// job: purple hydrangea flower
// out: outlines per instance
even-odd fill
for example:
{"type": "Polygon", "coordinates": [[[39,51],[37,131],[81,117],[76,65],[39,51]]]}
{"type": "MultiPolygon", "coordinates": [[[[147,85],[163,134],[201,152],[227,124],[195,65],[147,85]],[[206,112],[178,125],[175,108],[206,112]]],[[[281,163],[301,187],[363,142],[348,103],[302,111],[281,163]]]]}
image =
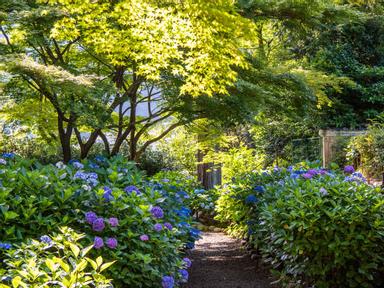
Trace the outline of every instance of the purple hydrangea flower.
{"type": "Polygon", "coordinates": [[[104,245],[103,239],[100,237],[96,236],[94,239],[94,247],[95,249],[99,249],[103,247],[104,245]]]}
{"type": "Polygon", "coordinates": [[[309,173],[306,173],[302,174],[302,177],[305,179],[310,179],[314,176],[313,175],[309,173]]]}
{"type": "Polygon", "coordinates": [[[182,280],[181,278],[181,282],[186,283],[188,281],[189,275],[188,271],[184,269],[180,269],[179,272],[181,276],[182,280]]]}
{"type": "Polygon", "coordinates": [[[348,174],[351,174],[355,172],[355,170],[353,166],[351,165],[346,166],[344,168],[344,172],[348,174]]]}
{"type": "Polygon", "coordinates": [[[323,169],[320,169],[319,172],[320,175],[323,175],[327,174],[327,170],[323,169]]]}
{"type": "Polygon", "coordinates": [[[153,217],[158,218],[158,219],[163,218],[164,214],[163,210],[158,206],[153,206],[155,207],[152,207],[150,211],[153,217]]]}
{"type": "Polygon", "coordinates": [[[158,223],[154,225],[154,229],[156,232],[160,232],[163,228],[163,225],[159,223],[158,223]]]}
{"type": "Polygon", "coordinates": [[[44,235],[40,237],[40,241],[47,244],[51,244],[52,243],[52,239],[48,236],[46,235],[44,235]]]}
{"type": "Polygon", "coordinates": [[[140,240],[143,241],[148,241],[149,240],[149,236],[145,234],[144,234],[140,236],[140,240]]]}
{"type": "Polygon", "coordinates": [[[109,248],[114,249],[116,248],[118,243],[116,238],[108,238],[106,242],[106,244],[109,248]]]}
{"type": "Polygon", "coordinates": [[[87,223],[92,225],[93,223],[98,217],[95,212],[89,211],[91,212],[87,212],[85,215],[86,221],[87,223]]]}
{"type": "Polygon", "coordinates": [[[172,230],[173,228],[172,224],[168,222],[166,222],[165,224],[164,222],[164,227],[169,230],[172,230]]]}
{"type": "Polygon", "coordinates": [[[141,195],[142,194],[136,186],[132,185],[125,187],[124,190],[127,194],[131,194],[132,192],[136,192],[137,195],[141,195]]]}
{"type": "Polygon", "coordinates": [[[318,170],[314,169],[309,169],[307,172],[307,173],[312,175],[313,176],[317,175],[318,174],[318,170]]]}
{"type": "Polygon", "coordinates": [[[98,218],[92,223],[92,227],[94,231],[100,232],[104,230],[105,226],[103,218],[98,218]]]}
{"type": "Polygon", "coordinates": [[[192,262],[189,258],[185,257],[184,259],[183,257],[183,262],[186,268],[190,268],[192,266],[192,262]]]}
{"type": "Polygon", "coordinates": [[[0,164],[2,165],[6,165],[7,164],[6,160],[5,160],[1,158],[0,159],[0,164]]]}
{"type": "Polygon", "coordinates": [[[119,222],[117,218],[113,217],[111,217],[110,219],[109,217],[109,222],[110,226],[115,227],[117,227],[119,224],[119,222]]]}
{"type": "Polygon", "coordinates": [[[162,288],[173,288],[175,283],[174,278],[171,276],[163,276],[162,279],[162,288]]]}

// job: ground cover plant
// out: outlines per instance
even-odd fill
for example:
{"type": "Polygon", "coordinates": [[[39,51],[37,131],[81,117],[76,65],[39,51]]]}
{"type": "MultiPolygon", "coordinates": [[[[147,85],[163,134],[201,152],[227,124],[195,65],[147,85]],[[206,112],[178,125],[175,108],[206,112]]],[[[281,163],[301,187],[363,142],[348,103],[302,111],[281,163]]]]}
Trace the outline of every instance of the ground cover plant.
{"type": "MultiPolygon", "coordinates": [[[[82,162],[73,161],[67,165],[60,162],[55,165],[41,165],[33,161],[21,159],[10,152],[0,159],[0,241],[2,245],[0,250],[1,258],[12,255],[24,247],[36,249],[36,245],[24,246],[31,239],[37,239],[41,242],[46,242],[44,235],[53,239],[61,226],[67,226],[84,235],[79,241],[79,245],[92,247],[87,256],[93,268],[93,262],[101,258],[108,262],[113,262],[112,266],[102,271],[105,279],[110,279],[115,287],[175,287],[189,278],[186,268],[191,265],[188,259],[184,259],[186,249],[193,248],[194,242],[199,236],[199,231],[192,226],[191,211],[184,201],[189,196],[180,188],[163,185],[169,181],[165,178],[160,181],[147,179],[133,164],[118,156],[109,160],[103,157],[82,162]]],[[[10,259],[0,262],[1,274],[6,276],[1,281],[8,283],[12,277],[18,273],[22,276],[22,265],[9,267],[10,259]]],[[[86,287],[92,287],[88,274],[80,280],[88,283],[86,287]]],[[[70,245],[66,252],[78,254],[77,249],[70,245]]],[[[53,272],[48,272],[44,269],[52,278],[53,272]]],[[[37,262],[42,263],[38,256],[37,262]]]]}
{"type": "Polygon", "coordinates": [[[229,232],[239,235],[246,235],[249,242],[279,276],[282,283],[287,285],[323,287],[382,287],[384,272],[383,244],[384,238],[384,197],[379,188],[369,186],[363,176],[354,170],[352,166],[348,166],[342,171],[331,171],[304,165],[305,166],[285,169],[276,168],[272,170],[245,176],[237,180],[226,188],[218,202],[218,220],[230,222],[229,232]]]}

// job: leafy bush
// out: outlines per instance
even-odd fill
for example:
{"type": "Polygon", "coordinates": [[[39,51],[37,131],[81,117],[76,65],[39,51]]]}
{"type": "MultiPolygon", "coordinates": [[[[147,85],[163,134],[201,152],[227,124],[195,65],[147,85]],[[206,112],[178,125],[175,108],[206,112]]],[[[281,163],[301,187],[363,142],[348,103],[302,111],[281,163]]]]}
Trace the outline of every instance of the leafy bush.
{"type": "Polygon", "coordinates": [[[215,204],[218,198],[218,191],[214,189],[210,190],[206,190],[202,188],[200,183],[197,181],[196,177],[179,172],[175,171],[163,171],[156,174],[153,178],[158,181],[162,181],[164,186],[165,185],[171,190],[181,190],[181,193],[179,193],[179,197],[186,196],[184,200],[192,210],[193,213],[202,212],[209,214],[214,212],[215,208],[215,204]]]}
{"type": "Polygon", "coordinates": [[[93,246],[82,248],[79,243],[80,239],[84,238],[85,234],[79,235],[69,228],[63,227],[60,234],[55,234],[52,238],[46,235],[42,236],[39,240],[30,240],[19,247],[8,252],[8,259],[5,261],[7,270],[2,272],[2,282],[7,284],[0,285],[1,288],[20,287],[29,287],[34,288],[46,286],[57,287],[112,287],[111,282],[101,273],[111,266],[114,262],[104,263],[102,257],[98,257],[95,261],[86,257],[93,246]]]}
{"type": "Polygon", "coordinates": [[[384,197],[379,188],[374,188],[366,184],[361,174],[354,172],[352,166],[345,170],[346,175],[337,171],[328,171],[320,169],[278,169],[261,174],[251,175],[230,187],[219,201],[219,219],[230,221],[232,216],[234,221],[229,228],[239,233],[247,233],[251,243],[280,276],[283,282],[301,286],[326,287],[382,287],[384,260],[384,197]],[[225,210],[227,200],[230,205],[225,210]]]}
{"type": "Polygon", "coordinates": [[[16,243],[24,242],[29,238],[38,238],[64,225],[87,234],[81,243],[87,246],[93,244],[94,249],[90,250],[90,256],[94,258],[101,256],[105,259],[117,262],[107,272],[106,276],[112,278],[114,287],[153,287],[159,285],[165,276],[173,278],[176,284],[185,281],[185,273],[180,274],[178,270],[186,268],[182,259],[185,250],[193,248],[194,242],[199,236],[199,231],[192,227],[191,211],[188,207],[187,197],[179,197],[185,193],[181,187],[171,187],[159,181],[146,179],[133,163],[127,162],[121,157],[116,157],[110,160],[97,156],[93,161],[87,160],[82,163],[74,161],[68,165],[61,163],[54,165],[44,165],[9,154],[7,159],[1,157],[0,178],[0,241],[16,243]]]}
{"type": "Polygon", "coordinates": [[[375,123],[370,125],[366,135],[359,136],[354,138],[351,142],[349,146],[349,150],[348,155],[350,161],[359,164],[364,173],[372,177],[381,178],[384,171],[384,156],[382,151],[384,150],[384,125],[379,123],[375,123]]]}

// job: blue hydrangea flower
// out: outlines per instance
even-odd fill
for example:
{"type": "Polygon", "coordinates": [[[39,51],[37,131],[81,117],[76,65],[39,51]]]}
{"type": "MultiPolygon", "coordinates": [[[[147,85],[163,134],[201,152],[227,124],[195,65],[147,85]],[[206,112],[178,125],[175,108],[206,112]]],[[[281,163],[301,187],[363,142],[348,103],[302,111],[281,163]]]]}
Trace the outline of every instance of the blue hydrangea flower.
{"type": "Polygon", "coordinates": [[[98,184],[97,178],[98,180],[98,176],[97,174],[92,172],[88,173],[84,172],[79,170],[79,171],[76,172],[73,178],[74,180],[79,179],[85,181],[90,185],[94,187],[95,186],[98,184]]]}
{"type": "Polygon", "coordinates": [[[178,193],[177,191],[177,196],[181,198],[188,199],[190,198],[188,194],[184,191],[179,191],[178,193]]]}
{"type": "Polygon", "coordinates": [[[189,242],[187,243],[186,244],[186,248],[189,249],[194,249],[195,245],[193,242],[189,242]]]}
{"type": "Polygon", "coordinates": [[[245,199],[245,203],[248,204],[252,204],[258,202],[258,199],[255,195],[252,194],[248,195],[245,199]]]}
{"type": "Polygon", "coordinates": [[[106,160],[106,158],[104,156],[98,155],[94,158],[95,160],[96,161],[100,163],[101,162],[105,162],[106,160]]]}
{"type": "Polygon", "coordinates": [[[321,187],[319,191],[320,191],[320,193],[324,196],[328,195],[328,192],[325,188],[321,187]]]}
{"type": "Polygon", "coordinates": [[[202,194],[206,192],[206,190],[202,189],[195,189],[194,192],[196,194],[202,194]]]}
{"type": "Polygon", "coordinates": [[[78,162],[74,162],[73,165],[74,168],[78,170],[85,168],[84,167],[84,165],[82,163],[78,162]]]}
{"type": "Polygon", "coordinates": [[[0,159],[0,164],[2,165],[6,165],[7,164],[6,160],[5,160],[1,158],[0,159]]]}
{"type": "Polygon", "coordinates": [[[97,169],[101,167],[95,163],[91,162],[89,164],[89,168],[93,169],[97,169]]]}
{"type": "Polygon", "coordinates": [[[132,185],[131,185],[126,187],[125,186],[124,190],[127,194],[131,194],[132,192],[136,192],[137,195],[141,195],[142,194],[139,189],[136,186],[132,185]]]}
{"type": "Polygon", "coordinates": [[[14,153],[3,153],[2,156],[3,158],[10,159],[15,158],[16,154],[14,153]]]}
{"type": "Polygon", "coordinates": [[[190,268],[192,266],[192,262],[189,258],[185,257],[184,259],[183,257],[183,262],[186,268],[190,268]]]}
{"type": "Polygon", "coordinates": [[[0,249],[8,250],[12,248],[12,245],[10,243],[6,243],[0,242],[0,249]]]}
{"type": "Polygon", "coordinates": [[[190,236],[195,239],[198,239],[200,237],[201,231],[198,229],[192,227],[190,230],[190,236]]]}
{"type": "Polygon", "coordinates": [[[114,198],[112,194],[112,189],[107,186],[104,186],[103,190],[104,188],[104,192],[103,197],[107,202],[108,200],[108,202],[113,200],[114,198]]]}
{"type": "Polygon", "coordinates": [[[175,281],[173,277],[171,276],[163,276],[162,279],[162,288],[173,288],[175,284],[175,281]]]}
{"type": "Polygon", "coordinates": [[[186,207],[184,207],[180,208],[180,209],[176,211],[176,213],[178,216],[186,218],[190,216],[191,212],[191,210],[190,209],[186,207]]]}
{"type": "Polygon", "coordinates": [[[188,281],[189,275],[188,271],[184,269],[180,269],[179,272],[181,276],[181,281],[182,283],[186,283],[188,281]]]}
{"type": "Polygon", "coordinates": [[[265,188],[262,186],[259,185],[254,187],[254,191],[261,193],[264,193],[265,192],[265,188]]]}

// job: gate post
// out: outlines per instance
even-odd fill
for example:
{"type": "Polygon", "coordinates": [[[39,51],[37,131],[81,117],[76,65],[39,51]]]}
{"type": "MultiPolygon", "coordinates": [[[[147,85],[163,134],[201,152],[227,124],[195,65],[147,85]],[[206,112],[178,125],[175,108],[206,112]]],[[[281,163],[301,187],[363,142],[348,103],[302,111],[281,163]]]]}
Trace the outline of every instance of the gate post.
{"type": "Polygon", "coordinates": [[[364,130],[339,130],[323,129],[319,130],[319,134],[322,139],[322,164],[324,168],[328,168],[329,166],[335,158],[336,154],[336,150],[337,142],[339,137],[351,137],[363,135],[367,132],[364,130]]]}

